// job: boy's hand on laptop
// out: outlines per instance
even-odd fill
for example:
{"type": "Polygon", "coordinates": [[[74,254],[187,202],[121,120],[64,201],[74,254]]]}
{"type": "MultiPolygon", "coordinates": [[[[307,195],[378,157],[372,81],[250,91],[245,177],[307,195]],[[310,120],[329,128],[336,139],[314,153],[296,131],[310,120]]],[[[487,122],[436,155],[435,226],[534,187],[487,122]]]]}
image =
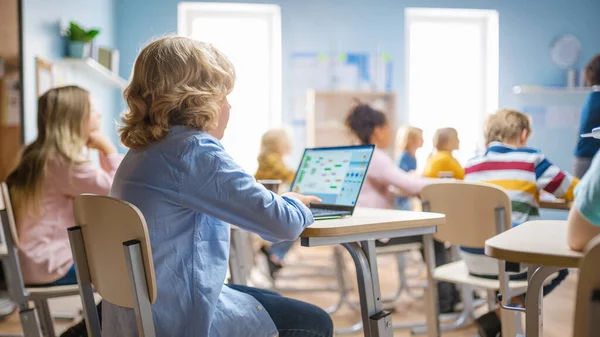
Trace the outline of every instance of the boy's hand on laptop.
{"type": "Polygon", "coordinates": [[[311,203],[321,203],[322,201],[321,199],[315,196],[308,196],[304,195],[294,192],[287,192],[281,195],[283,195],[284,196],[294,198],[298,200],[304,204],[309,207],[311,203]]]}

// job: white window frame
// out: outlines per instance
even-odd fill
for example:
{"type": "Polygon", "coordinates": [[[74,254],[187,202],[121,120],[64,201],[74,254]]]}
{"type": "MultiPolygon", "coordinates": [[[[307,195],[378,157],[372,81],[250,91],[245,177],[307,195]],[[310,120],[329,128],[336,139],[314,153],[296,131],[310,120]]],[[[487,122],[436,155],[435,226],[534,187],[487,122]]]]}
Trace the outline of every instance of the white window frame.
{"type": "MultiPolygon", "coordinates": [[[[410,44],[411,28],[414,23],[421,22],[462,22],[480,24],[484,34],[482,34],[483,43],[487,46],[482,52],[482,83],[486,83],[486,88],[482,102],[480,120],[484,121],[486,116],[498,110],[499,78],[499,19],[497,10],[463,9],[437,8],[406,8],[405,13],[405,95],[406,99],[405,103],[406,119],[410,123],[410,69],[410,44]]],[[[483,133],[483,124],[476,126],[481,129],[481,136],[477,146],[478,149],[485,149],[483,133]]],[[[439,90],[442,88],[437,88],[432,83],[432,90],[439,90]]]]}
{"type": "Polygon", "coordinates": [[[264,15],[270,25],[271,31],[270,37],[271,51],[270,60],[271,67],[269,93],[270,99],[269,124],[269,128],[281,126],[282,120],[282,49],[281,26],[281,15],[280,6],[276,5],[268,4],[226,3],[211,3],[183,2],[178,4],[178,35],[185,36],[190,36],[193,22],[195,17],[209,13],[215,16],[224,15],[230,16],[233,14],[241,16],[256,15],[264,15]]]}

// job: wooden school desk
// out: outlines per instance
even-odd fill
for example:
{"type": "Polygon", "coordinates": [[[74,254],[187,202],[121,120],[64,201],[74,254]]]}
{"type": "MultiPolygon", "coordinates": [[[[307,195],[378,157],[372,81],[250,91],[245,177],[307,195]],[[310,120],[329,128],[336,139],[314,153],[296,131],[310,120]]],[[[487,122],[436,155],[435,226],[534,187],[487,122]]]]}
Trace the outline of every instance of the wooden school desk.
{"type": "MultiPolygon", "coordinates": [[[[445,215],[436,213],[403,211],[378,209],[357,208],[353,216],[336,219],[318,221],[304,231],[301,235],[302,246],[308,247],[341,244],[346,248],[352,257],[356,267],[363,325],[364,337],[393,337],[393,329],[390,313],[383,310],[382,306],[375,248],[375,240],[383,238],[403,237],[417,235],[424,235],[425,255],[425,263],[435,266],[435,258],[433,246],[433,235],[436,231],[436,226],[441,225],[445,222],[445,215]]],[[[439,333],[437,329],[438,310],[437,305],[432,308],[427,308],[428,337],[438,337],[439,333]]],[[[437,299],[437,287],[428,287],[426,295],[437,299]]],[[[431,285],[432,277],[428,274],[428,280],[431,285]]]]}
{"type": "Polygon", "coordinates": [[[568,201],[561,199],[556,199],[552,200],[540,200],[540,208],[544,209],[565,210],[570,210],[572,203],[572,201],[568,201]]]}
{"type": "Polygon", "coordinates": [[[526,337],[538,337],[543,336],[542,318],[541,311],[542,290],[544,281],[551,275],[562,269],[569,268],[578,268],[582,253],[571,250],[567,244],[567,221],[559,221],[542,220],[527,222],[504,232],[486,241],[485,254],[491,257],[501,260],[524,264],[528,264],[528,281],[526,301],[526,337]]]}

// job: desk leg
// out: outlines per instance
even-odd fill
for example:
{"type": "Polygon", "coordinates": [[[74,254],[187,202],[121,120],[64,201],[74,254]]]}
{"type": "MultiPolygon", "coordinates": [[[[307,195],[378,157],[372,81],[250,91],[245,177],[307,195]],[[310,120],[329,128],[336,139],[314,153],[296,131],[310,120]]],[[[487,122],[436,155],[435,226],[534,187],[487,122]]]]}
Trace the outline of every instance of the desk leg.
{"type": "Polygon", "coordinates": [[[350,254],[354,262],[356,267],[360,301],[364,336],[367,337],[393,337],[393,330],[390,313],[382,310],[380,291],[374,240],[363,241],[361,246],[357,243],[347,243],[343,244],[350,254]]]}
{"type": "Polygon", "coordinates": [[[528,282],[526,300],[526,337],[541,337],[543,334],[542,299],[542,291],[545,280],[554,273],[560,270],[560,268],[537,266],[533,265],[528,267],[528,282]]]}
{"type": "Polygon", "coordinates": [[[432,273],[436,266],[434,247],[433,235],[429,234],[430,235],[424,235],[424,243],[425,261],[427,272],[427,277],[428,285],[425,292],[426,314],[427,336],[430,337],[440,337],[440,330],[438,306],[438,301],[437,284],[433,277],[432,273]]]}

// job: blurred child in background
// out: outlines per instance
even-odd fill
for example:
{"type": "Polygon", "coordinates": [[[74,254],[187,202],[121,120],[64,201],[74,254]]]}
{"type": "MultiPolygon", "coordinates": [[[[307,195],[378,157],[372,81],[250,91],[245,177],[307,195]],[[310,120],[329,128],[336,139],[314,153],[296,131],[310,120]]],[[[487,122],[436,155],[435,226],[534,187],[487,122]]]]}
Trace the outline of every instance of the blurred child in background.
{"type": "Polygon", "coordinates": [[[452,151],[459,149],[459,140],[457,130],[453,128],[442,128],[435,131],[433,139],[433,144],[436,150],[429,157],[423,172],[424,177],[438,178],[442,177],[445,178],[464,179],[464,170],[460,164],[452,155],[452,151]],[[452,173],[452,177],[448,175],[452,173]]]}
{"type": "MultiPolygon", "coordinates": [[[[398,167],[406,172],[414,172],[417,168],[416,151],[423,146],[423,132],[421,129],[409,125],[398,128],[397,139],[396,149],[401,152],[398,157],[398,167]]],[[[396,208],[403,210],[412,210],[411,197],[396,197],[396,208]]]]}
{"type": "MultiPolygon", "coordinates": [[[[295,177],[295,171],[288,168],[284,162],[284,158],[291,153],[292,148],[291,143],[291,138],[288,132],[285,128],[274,128],[269,130],[262,136],[260,150],[258,158],[259,167],[255,175],[256,180],[280,180],[284,184],[290,185],[295,177]]],[[[282,262],[293,245],[295,241],[285,241],[272,244],[269,248],[266,244],[261,247],[261,252],[266,256],[268,263],[270,276],[274,278],[276,273],[282,268],[282,262]]]]}
{"type": "Polygon", "coordinates": [[[275,128],[269,130],[262,136],[260,150],[258,158],[259,167],[255,175],[256,180],[280,180],[285,184],[291,184],[296,172],[288,168],[284,162],[284,158],[292,152],[291,141],[289,134],[285,128],[275,128]]]}

